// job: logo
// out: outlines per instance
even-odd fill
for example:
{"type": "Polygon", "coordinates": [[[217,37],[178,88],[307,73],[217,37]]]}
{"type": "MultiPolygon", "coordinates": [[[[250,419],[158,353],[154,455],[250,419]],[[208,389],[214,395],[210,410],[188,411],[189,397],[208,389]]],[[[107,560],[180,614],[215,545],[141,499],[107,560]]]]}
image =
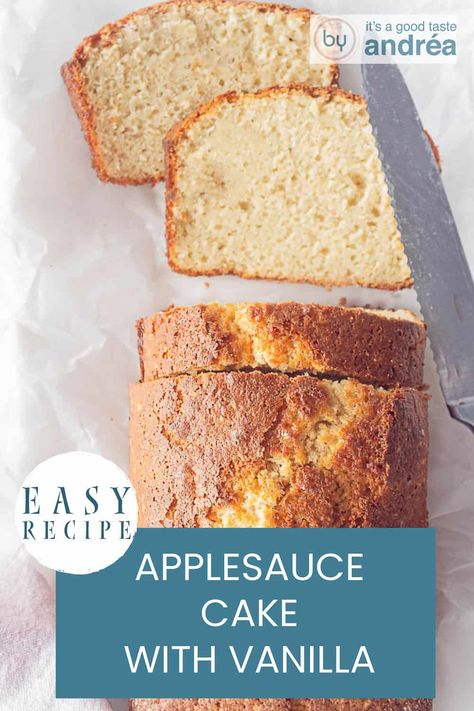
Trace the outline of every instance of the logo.
{"type": "Polygon", "coordinates": [[[425,64],[455,64],[458,53],[458,23],[455,15],[448,14],[444,15],[396,14],[385,15],[368,13],[333,16],[312,16],[310,23],[310,64],[388,64],[392,63],[425,64]]]}
{"type": "Polygon", "coordinates": [[[336,17],[325,17],[317,19],[316,26],[312,34],[312,43],[318,54],[331,62],[338,62],[347,61],[355,51],[358,43],[358,34],[353,24],[347,19],[336,17]]]}
{"type": "Polygon", "coordinates": [[[137,530],[137,504],[135,492],[126,474],[113,463],[97,455],[80,452],[71,452],[53,457],[39,464],[26,479],[18,494],[15,511],[15,521],[19,535],[29,553],[41,564],[57,571],[76,574],[92,573],[107,567],[121,558],[130,545],[137,530]]]}

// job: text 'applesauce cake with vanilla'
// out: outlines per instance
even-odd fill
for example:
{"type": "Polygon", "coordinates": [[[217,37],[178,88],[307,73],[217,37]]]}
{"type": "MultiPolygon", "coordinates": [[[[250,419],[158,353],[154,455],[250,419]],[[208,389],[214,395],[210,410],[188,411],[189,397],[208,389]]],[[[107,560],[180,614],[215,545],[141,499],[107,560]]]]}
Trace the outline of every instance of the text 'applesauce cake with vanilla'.
{"type": "MultiPolygon", "coordinates": [[[[423,527],[427,525],[427,397],[421,390],[425,333],[423,323],[410,313],[288,303],[284,304],[214,304],[175,308],[140,320],[137,324],[142,380],[130,388],[130,473],[138,498],[140,527],[423,527]],[[389,368],[380,364],[393,351],[389,368]]],[[[431,711],[431,700],[297,699],[140,699],[129,701],[132,711],[234,711],[431,711]]]]}
{"type": "Polygon", "coordinates": [[[356,285],[396,290],[411,285],[412,280],[370,123],[365,101],[362,97],[338,89],[295,86],[244,94],[228,93],[201,107],[171,129],[165,141],[166,179],[166,232],[170,265],[176,271],[193,275],[235,274],[243,277],[308,282],[325,286],[356,285]]]}
{"type": "Polygon", "coordinates": [[[318,86],[337,84],[338,69],[333,65],[310,65],[308,58],[311,10],[278,4],[225,0],[173,0],[139,10],[116,22],[107,25],[81,43],[70,61],[63,66],[62,74],[91,150],[94,166],[101,180],[124,184],[154,183],[164,177],[162,140],[173,124],[203,103],[228,90],[253,91],[276,85],[287,85],[295,82],[318,86]]]}

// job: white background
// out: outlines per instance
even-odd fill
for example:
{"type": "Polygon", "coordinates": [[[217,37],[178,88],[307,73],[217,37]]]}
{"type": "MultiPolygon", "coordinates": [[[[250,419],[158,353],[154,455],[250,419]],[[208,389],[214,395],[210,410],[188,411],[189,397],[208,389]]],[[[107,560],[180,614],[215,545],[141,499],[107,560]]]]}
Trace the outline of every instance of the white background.
{"type": "MultiPolygon", "coordinates": [[[[335,289],[330,292],[310,286],[245,281],[229,277],[206,279],[179,276],[169,271],[164,254],[162,187],[122,187],[100,184],[89,166],[89,154],[58,72],[82,37],[141,5],[133,0],[4,0],[0,12],[3,27],[0,135],[6,149],[1,153],[0,326],[0,426],[2,470],[0,492],[0,556],[21,555],[13,524],[13,504],[19,484],[41,459],[69,450],[97,452],[127,469],[128,383],[138,377],[134,319],[170,305],[214,300],[297,300],[335,303],[344,295],[353,304],[417,307],[413,291],[391,294],[359,289],[335,289]]],[[[439,540],[438,700],[435,711],[473,711],[474,702],[474,437],[446,415],[431,360],[425,374],[433,395],[431,414],[430,512],[439,540]]],[[[468,2],[405,2],[351,2],[347,0],[313,5],[319,12],[456,12],[461,26],[458,65],[402,67],[424,123],[442,151],[444,179],[468,257],[474,266],[473,205],[474,135],[473,118],[474,31],[468,2]]],[[[341,85],[358,89],[357,69],[344,66],[341,85]]]]}

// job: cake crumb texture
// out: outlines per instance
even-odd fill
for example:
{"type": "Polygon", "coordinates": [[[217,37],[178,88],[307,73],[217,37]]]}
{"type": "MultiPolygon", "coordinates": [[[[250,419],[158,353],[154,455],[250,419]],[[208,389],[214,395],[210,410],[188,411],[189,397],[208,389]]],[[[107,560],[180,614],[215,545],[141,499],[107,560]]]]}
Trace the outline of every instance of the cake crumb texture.
{"type": "Polygon", "coordinates": [[[325,286],[356,285],[396,290],[411,285],[411,277],[363,97],[339,89],[295,86],[270,88],[256,93],[221,95],[173,127],[166,139],[166,192],[168,259],[173,270],[189,274],[234,274],[249,278],[261,278],[313,283],[325,286]]]}
{"type": "Polygon", "coordinates": [[[337,83],[338,70],[332,65],[310,65],[308,61],[310,10],[283,5],[225,0],[173,0],[140,10],[104,27],[81,43],[70,61],[62,67],[63,77],[90,146],[94,166],[101,180],[124,184],[154,183],[163,178],[164,168],[162,142],[165,135],[175,122],[220,93],[231,90],[252,91],[278,84],[301,82],[317,87],[337,83]]]}

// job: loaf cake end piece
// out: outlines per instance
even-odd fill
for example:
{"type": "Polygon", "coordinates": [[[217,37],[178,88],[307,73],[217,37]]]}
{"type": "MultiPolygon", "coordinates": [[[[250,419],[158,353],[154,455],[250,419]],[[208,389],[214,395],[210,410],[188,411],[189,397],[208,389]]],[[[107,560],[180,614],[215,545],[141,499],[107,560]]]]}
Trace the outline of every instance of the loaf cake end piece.
{"type": "Polygon", "coordinates": [[[350,378],[384,387],[405,386],[418,388],[422,386],[426,331],[425,324],[411,312],[404,310],[392,311],[288,302],[278,303],[207,304],[171,308],[138,321],[137,330],[142,380],[152,380],[162,376],[210,371],[261,369],[292,373],[305,372],[339,378],[350,378]]]}
{"type": "Polygon", "coordinates": [[[310,10],[275,4],[224,0],[172,0],[143,9],[105,27],[81,43],[70,61],[63,66],[62,74],[91,149],[94,166],[101,180],[124,184],[153,183],[163,178],[164,169],[162,140],[173,124],[201,104],[228,90],[253,91],[273,85],[303,82],[316,86],[337,83],[337,68],[330,65],[310,65],[308,59],[310,10]]]}
{"type": "Polygon", "coordinates": [[[358,285],[396,290],[410,285],[412,280],[363,98],[338,89],[296,86],[275,88],[251,94],[225,94],[197,110],[172,129],[165,140],[168,261],[174,270],[189,274],[236,274],[244,277],[274,279],[325,285],[358,285]]]}

